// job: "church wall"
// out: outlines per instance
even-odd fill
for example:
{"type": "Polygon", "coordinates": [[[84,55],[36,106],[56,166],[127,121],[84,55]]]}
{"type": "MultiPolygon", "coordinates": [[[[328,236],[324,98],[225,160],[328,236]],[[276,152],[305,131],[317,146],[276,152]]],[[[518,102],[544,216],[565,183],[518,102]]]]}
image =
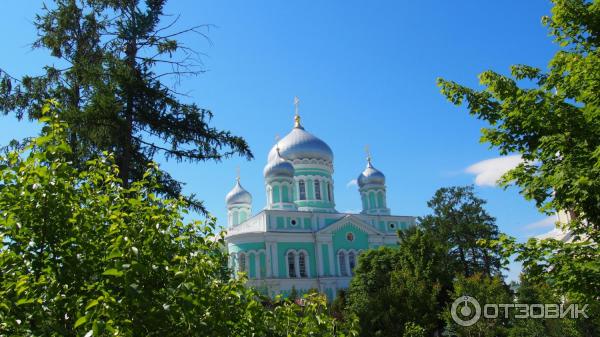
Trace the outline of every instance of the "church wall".
{"type": "Polygon", "coordinates": [[[368,234],[350,223],[349,223],[339,228],[332,236],[335,275],[340,275],[339,262],[338,254],[339,250],[348,250],[352,249],[356,251],[360,250],[369,249],[369,238],[368,234]],[[347,237],[350,232],[353,236],[353,240],[349,241],[347,237]]]}
{"type": "Polygon", "coordinates": [[[228,250],[230,254],[236,253],[239,252],[244,252],[252,250],[256,250],[265,249],[265,245],[264,242],[253,242],[251,243],[242,243],[234,244],[230,243],[228,246],[228,250]]]}
{"type": "Polygon", "coordinates": [[[327,244],[322,244],[321,247],[322,257],[323,271],[324,275],[328,276],[332,275],[330,263],[329,258],[329,245],[327,244]]]}
{"type": "Polygon", "coordinates": [[[308,242],[277,242],[277,254],[279,277],[282,278],[288,278],[287,269],[287,255],[286,255],[289,250],[305,250],[308,255],[308,261],[309,278],[313,278],[317,276],[316,269],[316,263],[314,243],[308,242]]]}

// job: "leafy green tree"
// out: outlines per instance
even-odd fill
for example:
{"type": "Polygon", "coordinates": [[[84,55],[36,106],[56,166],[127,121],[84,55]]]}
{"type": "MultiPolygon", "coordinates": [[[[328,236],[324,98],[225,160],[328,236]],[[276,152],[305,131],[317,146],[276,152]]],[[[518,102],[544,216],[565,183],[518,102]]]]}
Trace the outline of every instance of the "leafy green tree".
{"type": "MultiPolygon", "coordinates": [[[[183,34],[190,33],[204,36],[203,25],[175,31],[177,20],[162,23],[165,0],[56,0],[36,17],[34,23],[39,36],[32,46],[49,50],[61,66],[47,66],[41,76],[26,76],[19,80],[0,70],[0,110],[5,113],[15,112],[18,118],[37,118],[46,99],[56,99],[62,104],[61,118],[69,124],[69,145],[73,150],[72,161],[85,167],[85,161],[104,150],[114,153],[119,175],[125,186],[143,177],[148,164],[160,153],[167,159],[195,162],[221,159],[236,155],[253,158],[248,146],[243,139],[209,125],[213,113],[192,103],[185,103],[173,84],[180,76],[189,75],[193,76],[202,73],[198,53],[177,39],[183,34]]],[[[173,197],[181,195],[182,184],[163,172],[159,186],[161,192],[173,197]]],[[[204,210],[201,203],[192,196],[187,199],[197,210],[204,210]]]]}
{"type": "Polygon", "coordinates": [[[266,312],[262,319],[261,325],[267,328],[263,331],[258,333],[262,336],[284,337],[293,336],[318,336],[331,337],[335,336],[344,337],[358,336],[358,324],[355,316],[350,316],[347,320],[343,322],[331,318],[327,304],[327,300],[325,295],[314,292],[310,292],[295,301],[288,299],[277,301],[273,310],[266,312]],[[302,302],[298,305],[296,302],[302,302]]]}
{"type": "Polygon", "coordinates": [[[440,297],[442,298],[443,283],[450,282],[451,277],[446,267],[448,259],[445,246],[438,245],[423,231],[417,229],[405,234],[401,232],[401,245],[397,248],[382,247],[362,253],[348,291],[347,302],[347,312],[358,316],[363,336],[397,336],[405,330],[405,324],[417,324],[430,333],[441,327],[438,315],[441,311],[440,297]]]}
{"type": "Polygon", "coordinates": [[[500,275],[504,262],[500,251],[483,243],[482,240],[489,241],[499,239],[499,232],[495,222],[495,218],[488,214],[484,207],[486,201],[476,196],[472,186],[456,187],[441,188],[436,191],[434,196],[427,204],[432,210],[432,214],[419,218],[419,225],[431,234],[437,242],[447,243],[450,255],[457,273],[468,276],[478,273],[484,273],[489,276],[500,275]]]}
{"type": "Polygon", "coordinates": [[[553,0],[552,17],[544,17],[543,22],[548,28],[559,48],[545,70],[525,65],[511,66],[510,76],[491,71],[483,72],[479,77],[483,90],[471,89],[444,79],[437,80],[442,92],[455,105],[466,105],[471,115],[487,122],[489,126],[483,129],[481,140],[498,149],[502,155],[519,153],[524,161],[504,175],[500,182],[502,186],[517,185],[526,199],[534,200],[542,212],[568,211],[572,216],[572,221],[563,227],[574,235],[571,242],[529,240],[526,244],[515,244],[514,240],[505,238],[502,242],[510,253],[516,253],[518,260],[522,261],[528,274],[537,276],[539,282],[546,282],[574,300],[586,301],[597,306],[600,292],[600,170],[600,55],[598,48],[600,41],[600,2],[584,0],[553,0]]]}
{"type": "MultiPolygon", "coordinates": [[[[512,325],[509,330],[509,337],[558,337],[562,336],[569,337],[577,337],[582,336],[577,326],[576,321],[567,317],[563,318],[519,319],[515,319],[513,315],[513,320],[512,325]]],[[[547,284],[534,283],[529,280],[524,273],[522,274],[520,284],[516,293],[516,303],[531,304],[541,303],[542,304],[558,304],[562,303],[561,298],[555,294],[547,284]]]]}
{"type": "MultiPolygon", "coordinates": [[[[467,277],[459,275],[454,283],[454,288],[451,298],[456,299],[465,296],[470,296],[477,300],[480,305],[483,313],[483,308],[486,303],[495,304],[512,303],[510,291],[499,276],[491,277],[480,273],[467,277]]],[[[468,327],[460,325],[454,322],[451,316],[451,307],[447,306],[443,313],[444,320],[446,321],[447,329],[453,331],[456,337],[498,337],[507,336],[510,320],[506,318],[503,312],[499,310],[498,317],[494,319],[481,317],[476,323],[468,327]]],[[[467,321],[471,316],[463,318],[467,321]]]]}
{"type": "Polygon", "coordinates": [[[150,165],[142,178],[126,187],[122,185],[111,155],[106,154],[87,161],[84,169],[72,167],[70,160],[72,151],[67,141],[70,128],[58,119],[59,112],[54,103],[44,107],[39,119],[45,123],[41,136],[27,142],[24,148],[0,156],[0,336],[260,336],[356,336],[355,321],[342,324],[328,316],[324,298],[310,295],[299,305],[288,301],[273,309],[262,305],[257,292],[244,286],[245,279],[233,280],[223,266],[228,256],[222,251],[223,236],[214,237],[214,218],[204,224],[199,222],[183,223],[188,204],[182,199],[161,198],[153,193],[159,183],[161,174],[156,165],[150,165]]]}

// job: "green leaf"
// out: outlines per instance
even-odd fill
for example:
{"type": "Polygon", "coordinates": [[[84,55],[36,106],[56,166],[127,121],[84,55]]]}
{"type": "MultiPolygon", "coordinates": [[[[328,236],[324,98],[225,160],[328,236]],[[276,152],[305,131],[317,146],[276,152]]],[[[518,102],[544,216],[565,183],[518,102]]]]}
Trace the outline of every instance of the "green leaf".
{"type": "Polygon", "coordinates": [[[85,316],[83,316],[78,319],[77,320],[74,325],[74,328],[76,328],[87,322],[87,317],[85,316]]]}
{"type": "Polygon", "coordinates": [[[16,304],[17,306],[22,305],[34,303],[36,301],[33,299],[21,299],[16,302],[16,304]]]}
{"type": "Polygon", "coordinates": [[[102,275],[109,276],[114,276],[119,277],[123,275],[123,272],[118,270],[114,268],[112,268],[103,272],[102,275]]]}
{"type": "Polygon", "coordinates": [[[93,300],[87,305],[85,309],[86,311],[95,306],[99,304],[99,301],[95,299],[96,300],[93,300]]]}

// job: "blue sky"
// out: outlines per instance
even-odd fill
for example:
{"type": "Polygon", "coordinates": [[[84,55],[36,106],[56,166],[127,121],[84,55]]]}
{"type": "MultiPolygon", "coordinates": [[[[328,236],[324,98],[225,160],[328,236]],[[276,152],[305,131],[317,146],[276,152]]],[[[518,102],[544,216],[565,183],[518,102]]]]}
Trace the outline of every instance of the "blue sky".
{"type": "MultiPolygon", "coordinates": [[[[510,65],[520,63],[545,68],[556,49],[540,17],[549,14],[551,3],[545,0],[515,1],[233,1],[209,0],[205,1],[171,1],[166,10],[170,14],[182,14],[178,27],[200,24],[214,24],[207,33],[211,42],[192,35],[184,39],[189,45],[206,54],[203,60],[207,72],[201,76],[182,79],[178,89],[190,93],[187,99],[215,112],[213,124],[247,138],[255,157],[253,161],[235,158],[219,163],[194,164],[159,161],[173,176],[186,183],[185,191],[197,194],[216,217],[225,219],[224,196],[234,184],[236,165],[241,167],[242,184],[254,195],[254,211],[260,210],[265,204],[262,170],[276,134],[285,135],[293,126],[293,96],[301,97],[300,112],[305,128],[328,143],[335,153],[335,190],[337,210],[344,211],[361,209],[357,188],[349,184],[365,167],[364,145],[370,144],[374,165],[387,175],[388,203],[394,215],[425,215],[428,211],[426,204],[438,187],[479,183],[476,189],[479,195],[488,201],[487,210],[494,215],[501,230],[521,239],[548,231],[552,224],[513,189],[505,190],[485,185],[497,171],[512,161],[482,161],[497,158],[498,152],[479,142],[480,129],[484,124],[446,101],[434,83],[438,76],[473,87],[478,86],[477,75],[489,68],[506,74],[510,65]]],[[[44,50],[31,51],[30,44],[36,36],[32,21],[42,1],[4,1],[0,5],[0,29],[3,39],[0,67],[17,76],[40,73],[42,65],[55,62],[44,50]]],[[[31,123],[17,122],[11,117],[0,117],[0,144],[37,133],[37,126],[31,123]]]]}

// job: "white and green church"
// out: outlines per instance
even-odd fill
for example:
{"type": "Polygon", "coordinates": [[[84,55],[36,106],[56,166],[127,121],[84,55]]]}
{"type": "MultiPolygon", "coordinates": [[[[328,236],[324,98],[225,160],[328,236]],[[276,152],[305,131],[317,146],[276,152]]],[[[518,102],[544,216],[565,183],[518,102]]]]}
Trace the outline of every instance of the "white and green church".
{"type": "Polygon", "coordinates": [[[288,295],[293,286],[300,294],[314,288],[333,299],[339,289],[348,287],[358,257],[364,250],[384,245],[397,245],[397,230],[415,225],[415,217],[390,215],[390,210],[387,206],[385,176],[373,166],[368,156],[365,170],[358,176],[357,182],[362,202],[362,210],[359,214],[341,213],[335,209],[333,152],[325,142],[305,130],[296,111],[294,128],[271,149],[264,171],[265,187],[267,198],[266,207],[256,214],[252,214],[252,195],[240,185],[239,176],[234,187],[226,196],[228,227],[226,238],[230,267],[235,273],[244,272],[248,278],[248,284],[271,296],[281,294],[288,295]]]}

